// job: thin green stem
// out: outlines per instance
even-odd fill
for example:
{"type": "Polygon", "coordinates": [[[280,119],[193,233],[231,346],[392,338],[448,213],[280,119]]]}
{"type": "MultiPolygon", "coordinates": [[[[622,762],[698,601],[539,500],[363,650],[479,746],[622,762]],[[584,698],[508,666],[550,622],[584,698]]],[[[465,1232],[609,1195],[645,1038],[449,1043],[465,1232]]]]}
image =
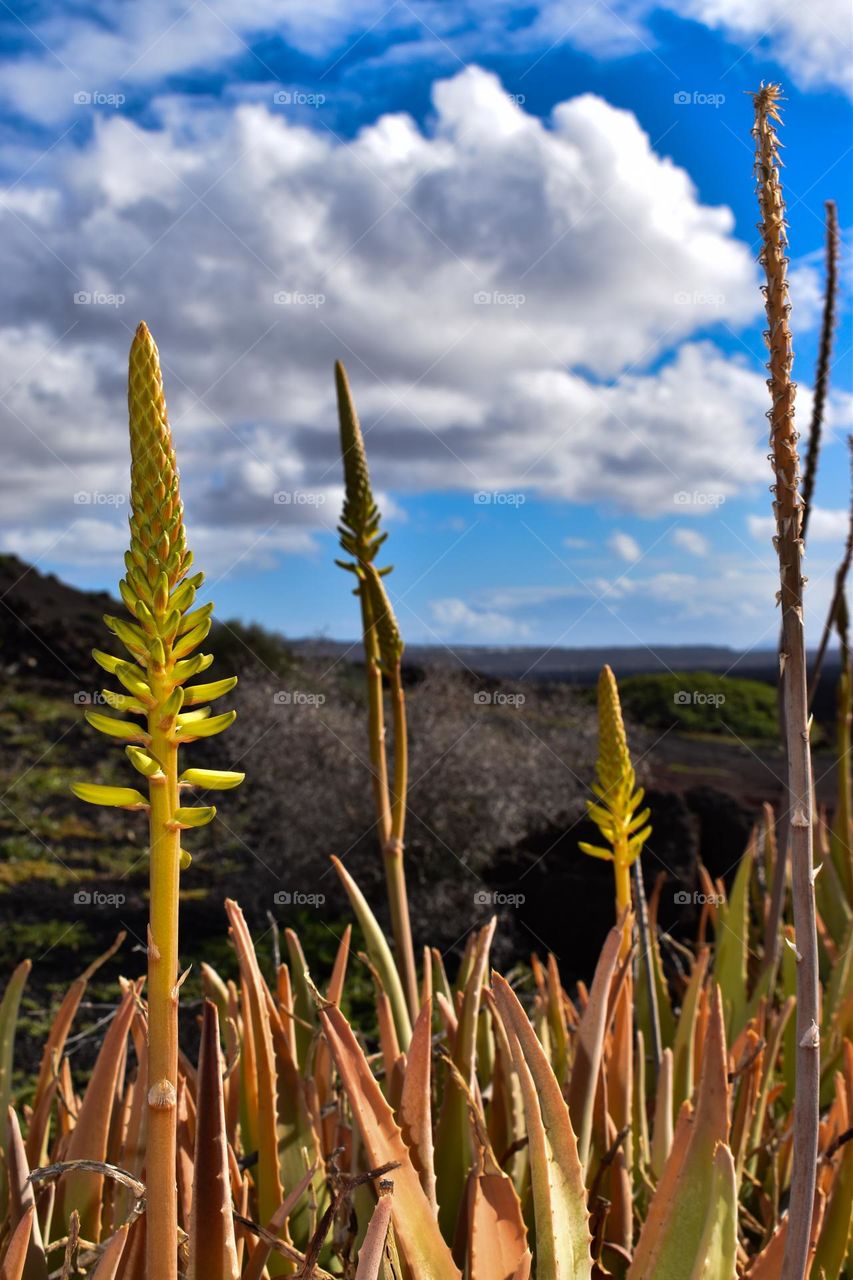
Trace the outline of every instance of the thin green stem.
{"type": "Polygon", "coordinates": [[[148,716],[151,754],[162,765],[162,773],[150,778],[150,915],[148,945],[148,1094],[147,1201],[147,1280],[177,1280],[177,1231],[176,1145],[178,1044],[178,992],[177,988],[180,855],[180,832],[174,827],[174,813],[178,806],[178,748],[163,724],[163,704],[172,687],[165,673],[151,685],[158,702],[148,716]]]}
{"type": "Polygon", "coordinates": [[[391,691],[394,734],[394,756],[393,789],[391,801],[391,834],[384,851],[385,863],[398,963],[412,1020],[417,1018],[420,1006],[404,864],[404,845],[408,768],[408,748],[405,698],[399,662],[391,675],[391,691]]]}

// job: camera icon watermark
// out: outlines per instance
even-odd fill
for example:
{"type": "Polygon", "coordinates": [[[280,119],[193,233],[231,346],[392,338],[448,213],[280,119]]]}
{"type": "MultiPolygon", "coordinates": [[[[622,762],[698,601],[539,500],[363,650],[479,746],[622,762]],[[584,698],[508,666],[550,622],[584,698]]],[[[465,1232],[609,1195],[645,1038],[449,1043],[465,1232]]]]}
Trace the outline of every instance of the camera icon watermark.
{"type": "Polygon", "coordinates": [[[99,491],[78,491],[73,496],[74,505],[114,506],[118,507],[123,505],[128,501],[125,493],[107,493],[99,491]]]}
{"type": "Polygon", "coordinates": [[[513,507],[523,506],[526,502],[526,495],[521,492],[487,491],[476,491],[473,495],[473,501],[475,505],[489,505],[513,507]]]}
{"type": "Polygon", "coordinates": [[[280,690],[273,693],[273,703],[276,705],[321,707],[326,701],[326,695],[322,694],[299,691],[280,690]]]}
{"type": "Polygon", "coordinates": [[[75,891],[73,898],[74,906],[92,906],[100,908],[120,908],[126,901],[126,895],[119,893],[106,893],[96,890],[92,891],[83,889],[75,891]]]}
{"type": "Polygon", "coordinates": [[[673,496],[674,505],[682,506],[691,505],[709,507],[723,506],[727,497],[721,493],[694,491],[678,491],[673,496]]]}
{"type": "Polygon", "coordinates": [[[316,908],[325,904],[326,898],[323,893],[305,893],[300,891],[280,890],[273,895],[274,904],[278,906],[291,906],[316,908]]]}
{"type": "Polygon", "coordinates": [[[73,94],[73,103],[78,106],[104,106],[116,109],[122,108],[126,101],[126,96],[121,93],[108,93],[98,90],[93,91],[78,91],[73,94]]]}
{"type": "Polygon", "coordinates": [[[326,94],[318,92],[295,90],[279,90],[274,93],[272,97],[274,105],[281,106],[305,106],[317,109],[323,106],[327,100],[326,94]]]}
{"type": "Polygon", "coordinates": [[[723,693],[708,693],[696,690],[691,691],[685,690],[679,690],[673,694],[673,703],[678,706],[708,706],[717,708],[725,705],[726,697],[723,693]]]}
{"type": "Polygon", "coordinates": [[[718,292],[686,291],[678,291],[673,295],[674,301],[677,305],[688,305],[719,308],[726,304],[726,294],[718,292]]]}
{"type": "Polygon", "coordinates": [[[74,705],[83,706],[108,706],[107,701],[102,692],[97,690],[91,691],[78,690],[74,693],[72,701],[74,705]]]}
{"type": "Polygon", "coordinates": [[[73,301],[75,305],[84,306],[111,306],[117,309],[126,303],[126,295],[122,294],[95,290],[96,291],[81,290],[73,293],[73,301]]]}
{"type": "Polygon", "coordinates": [[[716,109],[725,104],[726,100],[725,94],[719,93],[709,93],[696,90],[691,92],[685,91],[676,91],[673,96],[674,105],[682,106],[693,105],[714,107],[716,109]]]}
{"type": "Polygon", "coordinates": [[[473,695],[474,705],[484,705],[505,706],[519,708],[525,704],[526,698],[525,694],[498,691],[478,690],[473,695]]]}
{"type": "Polygon", "coordinates": [[[317,309],[326,303],[326,296],[322,293],[307,292],[298,290],[284,290],[273,293],[273,301],[275,305],[283,306],[310,307],[317,309]]]}
{"type": "Polygon", "coordinates": [[[325,494],[302,490],[291,490],[289,491],[278,491],[274,493],[273,500],[276,505],[314,506],[318,507],[325,504],[326,498],[325,494]]]}
{"type": "Polygon", "coordinates": [[[485,890],[481,889],[476,891],[473,896],[474,906],[510,907],[514,908],[523,905],[526,900],[525,895],[520,893],[506,893],[499,891],[485,890]]]}
{"type": "Polygon", "coordinates": [[[526,295],[522,293],[480,290],[474,293],[473,298],[474,305],[486,305],[508,307],[518,309],[526,303],[526,295]]]}
{"type": "Polygon", "coordinates": [[[682,890],[676,891],[673,895],[673,900],[676,905],[704,905],[708,904],[716,906],[725,906],[725,898],[723,895],[706,893],[697,891],[690,892],[682,890]]]}

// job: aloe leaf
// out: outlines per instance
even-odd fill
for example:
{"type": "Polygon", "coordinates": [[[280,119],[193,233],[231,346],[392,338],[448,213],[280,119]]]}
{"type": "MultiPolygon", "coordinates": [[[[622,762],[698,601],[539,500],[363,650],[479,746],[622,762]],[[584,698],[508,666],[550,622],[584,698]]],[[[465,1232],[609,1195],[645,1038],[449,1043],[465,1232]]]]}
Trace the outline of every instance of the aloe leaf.
{"type": "Polygon", "coordinates": [[[521,1084],[530,1150],[529,1154],[536,1234],[537,1273],[549,1280],[589,1280],[592,1275],[591,1240],[582,1169],[567,1106],[546,1056],[521,1005],[507,982],[495,973],[491,981],[494,997],[509,1040],[515,1069],[521,1084]]]}
{"type": "Polygon", "coordinates": [[[397,967],[383,932],[360,890],[339,859],[333,856],[332,861],[346,891],[362,930],[371,960],[375,966],[392,1006],[399,1043],[403,1051],[407,1050],[412,1035],[412,1026],[397,967]]]}
{"type": "Polygon", "coordinates": [[[378,1280],[385,1250],[385,1245],[391,1218],[392,1204],[391,1194],[379,1198],[373,1213],[359,1254],[355,1280],[378,1280]]]}
{"type": "Polygon", "coordinates": [[[392,1112],[347,1021],[337,1008],[330,1006],[320,1011],[319,1017],[372,1167],[380,1167],[393,1161],[399,1165],[390,1176],[394,1186],[391,1212],[396,1242],[411,1274],[421,1280],[461,1280],[461,1275],[442,1236],[431,1204],[423,1189],[409,1152],[392,1112]]]}
{"type": "Polygon", "coordinates": [[[204,1006],[198,1069],[198,1082],[192,1201],[189,1229],[189,1261],[188,1280],[208,1280],[212,1275],[227,1280],[238,1280],[239,1274],[231,1200],[217,1008],[207,999],[204,1006]]]}
{"type": "MultiPolygon", "coordinates": [[[[729,1083],[722,1004],[719,988],[715,986],[710,1010],[695,1112],[687,1101],[682,1108],[668,1160],[653,1197],[629,1270],[627,1280],[682,1280],[686,1277],[710,1278],[711,1273],[702,1271],[710,1249],[724,1247],[713,1242],[728,1238],[722,1224],[709,1223],[709,1215],[717,1214],[711,1195],[722,1188],[728,1196],[723,1172],[718,1187],[715,1179],[717,1149],[725,1146],[729,1124],[729,1083]]],[[[732,1280],[733,1270],[715,1275],[713,1280],[732,1280]]]]}

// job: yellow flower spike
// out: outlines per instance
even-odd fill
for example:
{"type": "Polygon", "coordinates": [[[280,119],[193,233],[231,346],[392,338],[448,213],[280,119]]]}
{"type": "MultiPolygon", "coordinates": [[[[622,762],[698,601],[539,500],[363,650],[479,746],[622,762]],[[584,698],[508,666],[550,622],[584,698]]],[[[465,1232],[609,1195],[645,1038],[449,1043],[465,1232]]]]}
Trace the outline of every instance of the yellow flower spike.
{"type": "MultiPolygon", "coordinates": [[[[212,821],[214,807],[182,808],[177,760],[181,744],[222,731],[235,720],[234,711],[213,717],[204,703],[231,690],[235,679],[184,689],[185,683],[212,663],[212,656],[194,652],[211,628],[212,603],[193,608],[203,574],[188,576],[193,558],[186,544],[179,480],[166,409],[158,352],[146,325],[140,325],[132,342],[129,366],[129,404],[131,467],[130,545],[119,590],[131,619],[106,616],[105,623],[131,656],[129,660],[94,650],[95,662],[118,679],[128,694],[105,693],[108,703],[122,713],[140,716],[143,723],[133,723],[88,710],[85,717],[97,730],[127,743],[126,752],[134,769],[148,780],[149,800],[135,789],[79,783],[72,788],[80,799],[92,803],[148,810],[150,837],[150,907],[148,965],[149,1079],[158,1082],[156,1096],[149,1100],[147,1167],[148,1273],[160,1280],[177,1280],[177,1251],[165,1243],[178,1239],[175,1179],[176,1107],[162,1105],[161,1098],[177,1096],[177,1043],[178,905],[180,874],[191,862],[180,843],[180,831],[212,821]],[[197,709],[181,715],[185,701],[197,709]]],[[[237,785],[243,775],[227,774],[219,789],[237,785]]]]}
{"type": "Polygon", "coordinates": [[[627,741],[617,683],[610,667],[605,665],[600,674],[597,691],[599,740],[599,750],[596,768],[597,780],[592,789],[598,801],[587,801],[587,811],[611,849],[582,843],[578,847],[591,856],[613,861],[616,884],[616,917],[631,906],[630,868],[639,857],[652,828],[646,825],[650,810],[640,809],[645,793],[637,784],[627,741]]]}

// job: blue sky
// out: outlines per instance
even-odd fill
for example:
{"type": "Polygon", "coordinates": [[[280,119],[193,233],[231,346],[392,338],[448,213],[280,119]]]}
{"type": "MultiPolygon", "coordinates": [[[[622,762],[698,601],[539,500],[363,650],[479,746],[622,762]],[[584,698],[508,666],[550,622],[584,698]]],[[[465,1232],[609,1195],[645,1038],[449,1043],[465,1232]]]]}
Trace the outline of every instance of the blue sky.
{"type": "Polygon", "coordinates": [[[145,317],[161,347],[191,537],[221,615],[259,621],[293,635],[354,636],[357,619],[348,581],[333,564],[341,489],[330,365],[343,357],[350,374],[389,531],[390,591],[411,642],[563,645],[709,642],[768,648],[775,641],[762,336],[748,94],[764,79],[783,83],[793,315],[801,429],[808,424],[821,303],[825,199],[837,200],[843,243],[831,403],[809,549],[809,634],[818,633],[845,532],[849,489],[846,436],[852,425],[850,12],[843,0],[796,6],[770,0],[753,19],[736,0],[614,4],[334,0],[254,4],[158,1],[141,7],[103,4],[5,11],[0,93],[3,298],[0,302],[1,546],[85,586],[110,587],[118,577],[124,540],[127,460],[123,381],[130,334],[145,317]]]}

